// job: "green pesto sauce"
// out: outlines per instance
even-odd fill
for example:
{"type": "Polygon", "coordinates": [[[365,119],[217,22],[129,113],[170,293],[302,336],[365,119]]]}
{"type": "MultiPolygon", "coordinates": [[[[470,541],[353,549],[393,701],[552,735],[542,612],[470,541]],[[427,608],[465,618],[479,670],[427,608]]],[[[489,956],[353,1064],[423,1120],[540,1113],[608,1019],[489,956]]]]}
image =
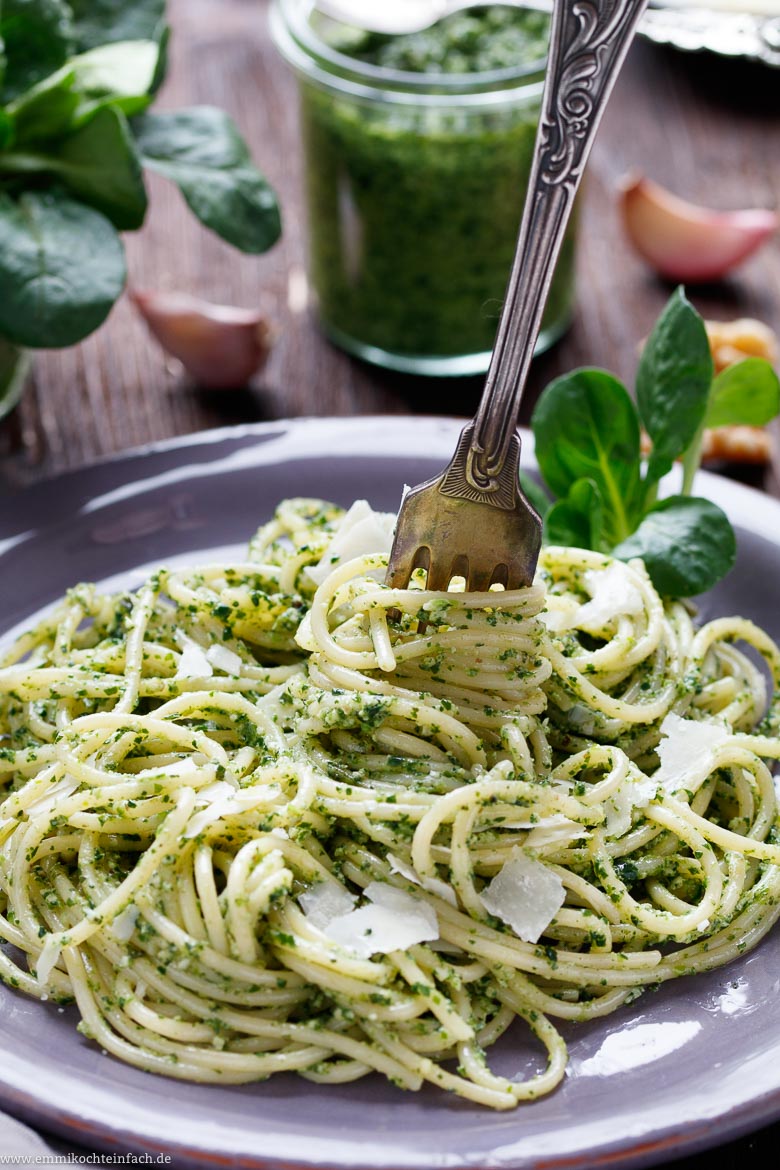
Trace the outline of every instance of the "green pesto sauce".
{"type": "Polygon", "coordinates": [[[329,35],[330,45],[365,63],[386,68],[429,75],[480,73],[504,69],[518,70],[535,65],[545,57],[549,34],[549,17],[541,12],[496,6],[455,13],[422,32],[392,37],[349,31],[329,35]]]}
{"type": "MultiPolygon", "coordinates": [[[[302,119],[306,152],[312,278],[324,327],[341,343],[355,342],[405,356],[447,357],[490,352],[513,256],[529,175],[538,115],[538,96],[481,109],[473,105],[432,107],[371,100],[327,92],[305,81],[302,87],[302,119]]],[[[360,61],[432,76],[531,65],[544,56],[549,18],[540,13],[495,7],[452,16],[424,33],[394,38],[360,35],[330,43],[360,61]]],[[[567,324],[573,296],[574,227],[564,243],[542,328],[558,334],[567,324]]]]}

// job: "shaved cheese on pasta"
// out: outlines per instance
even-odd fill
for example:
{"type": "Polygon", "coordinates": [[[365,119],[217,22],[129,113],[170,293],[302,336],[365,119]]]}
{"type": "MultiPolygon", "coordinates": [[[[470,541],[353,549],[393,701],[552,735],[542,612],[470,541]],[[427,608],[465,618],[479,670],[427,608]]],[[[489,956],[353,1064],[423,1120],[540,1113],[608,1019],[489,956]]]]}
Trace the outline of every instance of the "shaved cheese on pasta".
{"type": "Polygon", "coordinates": [[[336,881],[323,881],[300,895],[298,899],[308,922],[317,928],[325,932],[333,920],[348,914],[354,907],[356,898],[336,881]]]}
{"type": "Polygon", "coordinates": [[[138,906],[130,905],[116,917],[112,924],[112,929],[115,936],[122,942],[128,942],[132,937],[136,927],[140,912],[138,906]]]}
{"type": "Polygon", "coordinates": [[[141,1069],[205,1083],[254,1083],[285,1069],[333,1086],[375,1071],[412,1091],[428,1081],[480,1105],[504,1109],[551,1092],[566,1073],[567,1056],[558,1021],[598,1021],[646,986],[737,960],[773,926],[780,903],[780,819],[770,772],[780,756],[780,647],[743,618],[720,618],[696,628],[687,606],[657,594],[638,561],[623,565],[583,548],[542,547],[537,585],[501,593],[429,592],[417,574],[406,589],[385,589],[381,568],[392,525],[361,502],[350,517],[326,501],[286,500],[251,542],[249,559],[158,570],[134,593],[104,594],[89,584],[75,588],[0,656],[0,934],[13,945],[0,950],[0,976],[30,995],[71,995],[95,1044],[141,1069]],[[491,1069],[481,1054],[515,1017],[547,1053],[512,1080],[491,1069]],[[327,547],[320,588],[304,568],[327,547]],[[760,670],[737,643],[760,655],[773,684],[766,694],[760,670]]]}
{"type": "Polygon", "coordinates": [[[181,634],[178,639],[182,647],[176,674],[176,678],[207,678],[212,676],[213,670],[206,653],[199,644],[185,635],[181,634]]]}
{"type": "Polygon", "coordinates": [[[374,954],[386,954],[407,949],[415,944],[438,939],[439,931],[436,913],[430,905],[386,883],[373,882],[364,891],[373,904],[364,906],[331,920],[325,932],[330,939],[366,958],[374,954]]]}
{"type": "Polygon", "coordinates": [[[560,878],[543,863],[516,848],[512,855],[482,893],[482,903],[488,911],[510,926],[518,937],[527,942],[536,943],[565,901],[565,888],[560,878]]]}
{"type": "Polygon", "coordinates": [[[452,888],[445,882],[433,877],[421,877],[411,866],[392,854],[388,854],[388,860],[392,872],[396,872],[414,884],[419,886],[428,892],[442,898],[453,906],[457,906],[457,899],[452,888]]]}
{"type": "Polygon", "coordinates": [[[36,961],[35,968],[38,981],[44,986],[48,986],[51,972],[58,962],[61,954],[61,948],[56,935],[49,935],[46,939],[36,961]]]}
{"type": "Polygon", "coordinates": [[[242,665],[242,661],[238,654],[221,644],[217,643],[210,647],[206,654],[206,658],[211,665],[228,674],[237,675],[241,673],[242,665]]]}
{"type": "Polygon", "coordinates": [[[674,791],[685,787],[687,782],[707,774],[711,768],[716,749],[728,740],[731,734],[724,726],[709,721],[686,719],[670,711],[663,721],[660,727],[662,738],[656,750],[661,764],[652,778],[667,791],[674,791]]]}
{"type": "Polygon", "coordinates": [[[628,832],[632,824],[634,810],[644,808],[658,789],[657,773],[654,777],[627,777],[618,788],[614,795],[605,801],[605,829],[609,837],[617,838],[628,832]]]}
{"type": "Polygon", "coordinates": [[[376,553],[390,553],[396,520],[395,514],[375,512],[365,500],[359,500],[352,505],[343,518],[330,543],[317,565],[306,568],[308,574],[319,586],[337,565],[361,556],[376,553]]]}
{"type": "Polygon", "coordinates": [[[620,561],[614,561],[604,570],[588,569],[583,575],[583,583],[591,598],[581,609],[577,617],[577,625],[586,630],[599,631],[617,616],[640,614],[643,608],[643,601],[641,593],[636,584],[634,574],[629,566],[620,561]]]}

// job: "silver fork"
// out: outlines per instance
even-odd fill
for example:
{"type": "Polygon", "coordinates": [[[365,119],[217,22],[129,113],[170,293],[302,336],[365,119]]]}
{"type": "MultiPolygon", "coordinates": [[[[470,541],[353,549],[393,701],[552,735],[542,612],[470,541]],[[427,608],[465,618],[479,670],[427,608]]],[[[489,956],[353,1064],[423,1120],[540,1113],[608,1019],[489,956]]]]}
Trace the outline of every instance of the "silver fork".
{"type": "Polygon", "coordinates": [[[532,584],[541,544],[542,522],[519,487],[520,438],[516,430],[520,404],[554,269],[580,180],[605,106],[648,0],[554,0],[547,73],[529,186],[514,261],[483,394],[474,420],[463,429],[452,461],[440,476],[408,491],[402,503],[386,577],[387,585],[403,589],[416,568],[427,569],[427,588],[445,591],[454,576],[465,576],[468,590],[485,591],[495,582],[512,589],[532,584]]]}

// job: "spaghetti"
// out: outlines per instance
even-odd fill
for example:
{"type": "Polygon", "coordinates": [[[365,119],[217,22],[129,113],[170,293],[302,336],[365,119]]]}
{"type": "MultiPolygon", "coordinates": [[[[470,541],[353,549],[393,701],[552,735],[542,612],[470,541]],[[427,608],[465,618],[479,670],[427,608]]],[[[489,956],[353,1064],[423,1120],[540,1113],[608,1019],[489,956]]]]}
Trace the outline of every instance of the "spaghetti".
{"type": "Polygon", "coordinates": [[[719,619],[696,629],[685,604],[659,599],[639,561],[626,564],[580,549],[545,548],[533,588],[483,594],[427,592],[422,575],[402,591],[381,584],[386,557],[379,549],[345,559],[343,510],[317,501],[287,500],[253,540],[245,563],[160,571],[134,592],[105,595],[81,585],[0,658],[0,923],[2,979],[30,995],[77,1003],[83,1032],[108,1052],[145,1070],[197,1081],[247,1082],[289,1069],[320,1083],[348,1082],[375,1070],[408,1090],[429,1081],[484,1105],[505,1109],[553,1090],[568,1060],[558,1023],[603,1017],[657,983],[724,964],[758,943],[780,914],[778,811],[770,764],[780,756],[780,652],[769,637],[746,619],[719,619]],[[520,1017],[547,1055],[525,1079],[511,1080],[491,1071],[484,1052],[520,1017]],[[763,670],[735,642],[757,650],[773,680],[768,703],[763,670]]]}

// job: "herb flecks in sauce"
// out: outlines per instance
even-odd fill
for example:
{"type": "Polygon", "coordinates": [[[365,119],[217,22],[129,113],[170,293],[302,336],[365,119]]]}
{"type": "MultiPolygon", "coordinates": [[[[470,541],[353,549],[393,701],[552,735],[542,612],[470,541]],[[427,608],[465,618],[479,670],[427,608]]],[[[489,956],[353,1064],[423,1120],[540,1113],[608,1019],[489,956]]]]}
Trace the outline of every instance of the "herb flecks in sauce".
{"type": "Polygon", "coordinates": [[[430,75],[489,72],[504,69],[518,70],[541,62],[546,55],[549,32],[549,17],[540,12],[496,6],[454,14],[422,32],[392,37],[369,34],[356,38],[354,34],[342,41],[331,37],[331,44],[364,62],[386,68],[430,75]]]}

